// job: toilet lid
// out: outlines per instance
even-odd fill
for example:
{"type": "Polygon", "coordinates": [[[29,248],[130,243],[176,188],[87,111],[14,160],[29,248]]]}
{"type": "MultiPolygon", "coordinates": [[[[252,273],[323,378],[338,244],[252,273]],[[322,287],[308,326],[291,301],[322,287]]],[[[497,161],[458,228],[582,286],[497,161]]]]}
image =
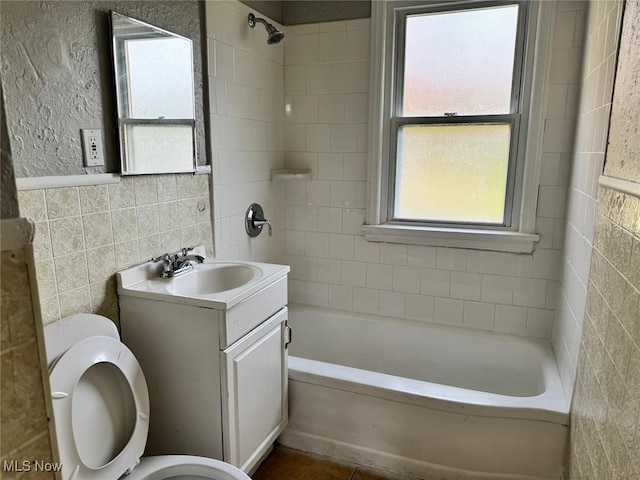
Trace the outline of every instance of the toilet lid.
{"type": "Polygon", "coordinates": [[[149,402],[147,386],[140,366],[131,351],[117,339],[103,336],[93,336],[85,339],[70,347],[60,358],[50,371],[50,380],[56,433],[62,466],[62,479],[114,480],[118,478],[137,463],[144,451],[148,434],[149,402]]]}

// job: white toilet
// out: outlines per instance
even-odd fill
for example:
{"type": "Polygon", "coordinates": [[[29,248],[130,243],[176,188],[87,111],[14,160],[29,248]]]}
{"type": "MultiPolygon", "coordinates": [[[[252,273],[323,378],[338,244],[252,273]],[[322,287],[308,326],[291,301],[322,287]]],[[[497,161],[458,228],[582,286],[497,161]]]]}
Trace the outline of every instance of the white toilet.
{"type": "Polygon", "coordinates": [[[171,455],[141,458],[146,445],[150,414],[148,392],[143,372],[131,351],[120,341],[118,332],[113,322],[101,316],[90,314],[76,314],[44,327],[58,449],[62,466],[62,480],[116,480],[126,474],[126,480],[251,480],[248,476],[232,465],[210,458],[182,455],[171,455]]]}

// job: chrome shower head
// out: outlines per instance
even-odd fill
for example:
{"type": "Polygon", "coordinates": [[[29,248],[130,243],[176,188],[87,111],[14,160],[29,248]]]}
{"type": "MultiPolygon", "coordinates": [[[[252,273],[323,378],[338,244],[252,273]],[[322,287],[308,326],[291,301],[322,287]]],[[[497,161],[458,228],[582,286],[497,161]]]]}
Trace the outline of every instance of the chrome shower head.
{"type": "Polygon", "coordinates": [[[248,23],[251,28],[254,28],[257,22],[262,23],[267,31],[268,35],[268,39],[267,43],[270,45],[279,43],[284,37],[284,33],[280,32],[271,24],[262,18],[255,17],[253,13],[248,14],[248,23]]]}

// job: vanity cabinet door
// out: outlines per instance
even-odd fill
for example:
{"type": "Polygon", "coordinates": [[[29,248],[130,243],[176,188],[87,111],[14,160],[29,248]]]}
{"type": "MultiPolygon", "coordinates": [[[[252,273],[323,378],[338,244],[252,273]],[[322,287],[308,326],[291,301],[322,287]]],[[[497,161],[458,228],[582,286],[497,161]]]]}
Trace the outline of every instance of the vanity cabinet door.
{"type": "Polygon", "coordinates": [[[223,410],[223,438],[224,460],[240,468],[249,473],[267,451],[286,425],[288,416],[287,401],[287,357],[286,344],[287,328],[286,323],[288,310],[284,308],[221,353],[222,400],[223,410]]]}

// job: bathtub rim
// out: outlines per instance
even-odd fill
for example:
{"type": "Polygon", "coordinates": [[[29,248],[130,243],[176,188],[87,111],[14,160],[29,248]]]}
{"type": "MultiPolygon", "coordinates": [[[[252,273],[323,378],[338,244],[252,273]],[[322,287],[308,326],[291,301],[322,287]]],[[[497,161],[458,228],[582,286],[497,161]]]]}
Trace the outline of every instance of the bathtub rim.
{"type": "MultiPolygon", "coordinates": [[[[468,389],[407,378],[331,363],[313,360],[295,355],[289,355],[289,380],[320,385],[327,387],[434,409],[480,416],[525,419],[544,421],[565,425],[569,425],[569,406],[566,399],[550,342],[543,339],[518,336],[509,334],[470,330],[472,334],[504,337],[533,346],[540,359],[544,385],[544,391],[538,395],[519,397],[468,389]]],[[[294,317],[293,324],[295,337],[295,315],[305,311],[351,316],[368,321],[380,321],[403,322],[403,319],[294,304],[290,306],[289,315],[294,317]]],[[[407,324],[466,333],[458,327],[407,320],[407,324]]]]}
{"type": "Polygon", "coordinates": [[[307,359],[301,357],[289,356],[289,380],[331,388],[432,409],[477,416],[545,421],[565,425],[569,425],[569,411],[564,402],[555,402],[548,391],[533,397],[512,397],[504,395],[482,392],[416,380],[334,364],[307,359]],[[428,395],[424,390],[429,387],[428,395]]]}

